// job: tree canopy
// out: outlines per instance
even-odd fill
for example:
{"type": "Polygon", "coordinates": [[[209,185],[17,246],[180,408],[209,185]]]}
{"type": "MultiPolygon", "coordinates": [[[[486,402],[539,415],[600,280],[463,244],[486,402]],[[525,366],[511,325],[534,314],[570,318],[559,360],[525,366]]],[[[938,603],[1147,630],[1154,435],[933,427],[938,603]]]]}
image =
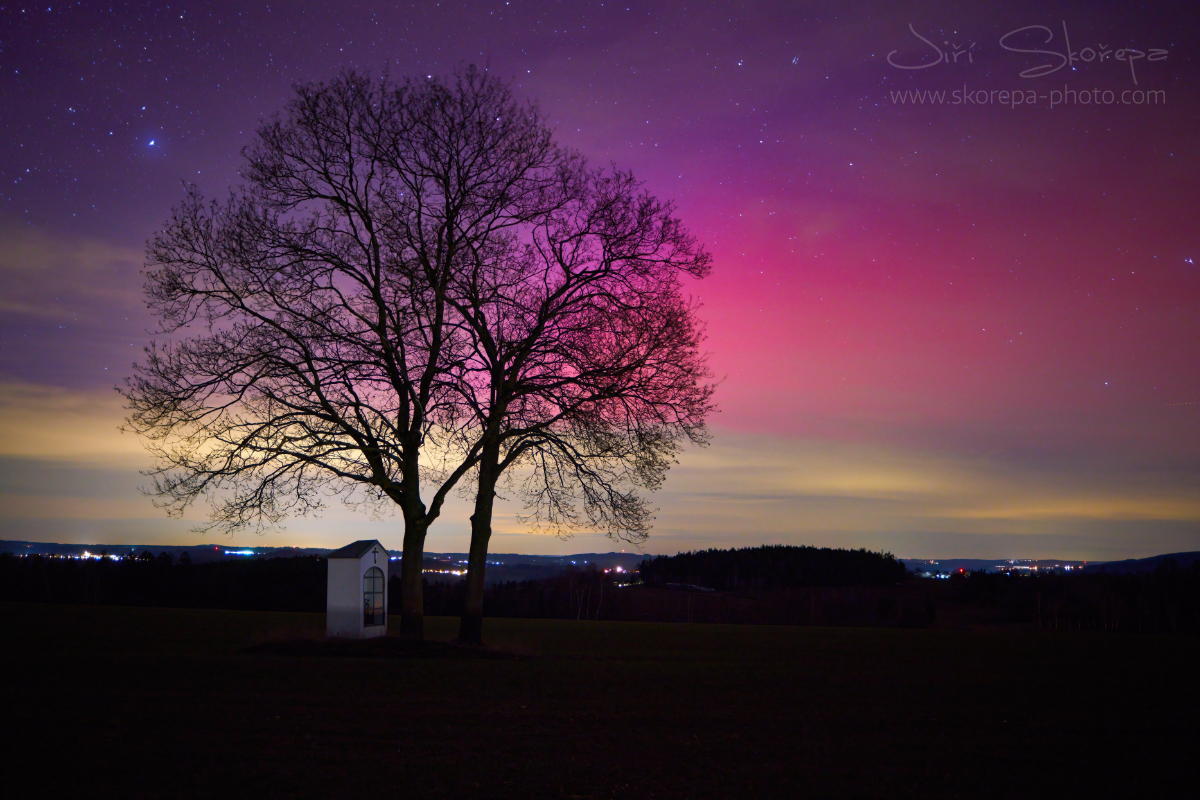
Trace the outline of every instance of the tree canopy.
{"type": "Polygon", "coordinates": [[[402,615],[406,635],[420,636],[422,612],[420,571],[425,535],[453,489],[467,477],[476,501],[471,564],[481,574],[497,484],[512,466],[531,521],[563,531],[586,525],[632,541],[646,537],[652,515],[637,489],[656,489],[683,441],[704,443],[711,396],[695,305],[683,295],[681,278],[707,275],[711,259],[682,226],[670,205],[653,198],[626,171],[590,168],[579,154],[558,145],[536,105],[516,100],[509,86],[475,67],[463,67],[450,79],[372,79],[348,72],[327,83],[301,85],[283,113],[261,125],[244,153],[243,184],[218,203],[192,185],[147,249],[146,293],[165,340],[153,342],[123,389],[129,411],[127,428],[145,436],[158,463],[151,473],[156,501],[176,515],[203,498],[217,530],[257,529],[321,509],[330,501],[401,510],[405,522],[402,615]]]}

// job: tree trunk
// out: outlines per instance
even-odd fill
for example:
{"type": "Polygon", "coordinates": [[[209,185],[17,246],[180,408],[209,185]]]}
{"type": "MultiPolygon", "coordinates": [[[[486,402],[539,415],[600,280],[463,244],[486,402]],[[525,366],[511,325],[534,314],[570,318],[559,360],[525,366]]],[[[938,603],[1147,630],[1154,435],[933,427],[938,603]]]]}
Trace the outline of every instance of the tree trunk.
{"type": "Polygon", "coordinates": [[[419,641],[423,639],[423,550],[427,525],[418,524],[406,524],[401,569],[401,625],[400,634],[403,639],[419,641]]]}
{"type": "Polygon", "coordinates": [[[472,532],[466,580],[466,591],[460,624],[459,641],[466,644],[482,645],[482,627],[486,561],[491,532],[491,524],[498,473],[499,445],[486,445],[481,456],[475,510],[470,519],[472,532]]]}

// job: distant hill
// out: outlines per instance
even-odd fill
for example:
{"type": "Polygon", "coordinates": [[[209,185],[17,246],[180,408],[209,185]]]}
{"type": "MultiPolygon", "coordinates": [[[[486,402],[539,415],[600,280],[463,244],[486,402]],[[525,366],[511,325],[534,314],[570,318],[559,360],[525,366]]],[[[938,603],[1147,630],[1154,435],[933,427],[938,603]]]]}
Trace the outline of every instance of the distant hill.
{"type": "Polygon", "coordinates": [[[1143,572],[1152,572],[1160,565],[1170,560],[1174,560],[1180,567],[1189,567],[1195,562],[1200,560],[1200,551],[1164,554],[1140,559],[1131,559],[1119,561],[1090,564],[1083,568],[1086,573],[1105,572],[1111,574],[1129,574],[1143,572]]]}

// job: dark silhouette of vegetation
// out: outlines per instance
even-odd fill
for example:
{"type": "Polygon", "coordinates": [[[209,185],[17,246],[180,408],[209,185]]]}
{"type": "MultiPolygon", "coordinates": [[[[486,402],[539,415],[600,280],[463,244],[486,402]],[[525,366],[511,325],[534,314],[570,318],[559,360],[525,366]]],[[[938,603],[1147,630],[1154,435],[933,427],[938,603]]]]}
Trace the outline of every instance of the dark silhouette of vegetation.
{"type": "Polygon", "coordinates": [[[685,294],[683,281],[707,276],[712,259],[679,220],[671,203],[650,196],[628,171],[588,168],[580,157],[563,164],[559,182],[541,196],[542,207],[520,228],[465,263],[448,301],[471,332],[472,344],[458,389],[479,433],[470,547],[460,638],[475,645],[481,642],[486,565],[497,486],[503,483],[524,502],[527,522],[555,530],[585,527],[624,541],[641,542],[649,535],[654,510],[640,493],[657,490],[684,444],[707,444],[706,415],[714,409],[697,303],[685,294]]]}
{"type": "Polygon", "coordinates": [[[1148,633],[1169,632],[1188,632],[1200,634],[1200,561],[1181,568],[1174,560],[1167,560],[1148,572],[1117,574],[1102,572],[1077,574],[1055,573],[1023,575],[977,571],[952,576],[946,583],[943,602],[971,613],[982,623],[1035,624],[1040,628],[1120,631],[1148,633]]]}
{"type": "MultiPolygon", "coordinates": [[[[700,590],[702,583],[721,584],[711,573],[659,571],[653,582],[630,585],[636,576],[591,568],[571,569],[551,578],[495,583],[484,590],[488,617],[832,626],[916,627],[1017,626],[1031,629],[1105,631],[1119,633],[1200,633],[1200,561],[1185,568],[1169,561],[1148,572],[1129,574],[1085,573],[1016,574],[973,572],[942,580],[912,578],[884,584],[870,569],[862,572],[876,583],[848,583],[844,570],[779,578],[777,573],[744,575],[739,561],[737,590],[700,590]]],[[[194,564],[188,558],[143,552],[138,558],[85,560],[59,557],[0,555],[0,601],[308,612],[325,611],[327,565],[321,557],[262,558],[194,564]]],[[[467,585],[460,580],[422,580],[427,614],[435,616],[461,616],[467,585]]],[[[389,582],[389,614],[400,613],[402,576],[392,575],[389,582]]],[[[688,563],[661,557],[646,563],[688,563]]],[[[754,548],[744,552],[771,552],[778,548],[754,548]]],[[[874,554],[886,566],[888,559],[874,554]]]]}
{"type": "MultiPolygon", "coordinates": [[[[1030,575],[978,572],[958,574],[948,580],[905,578],[900,565],[888,556],[864,552],[772,547],[723,552],[748,553],[754,557],[739,561],[736,579],[721,555],[710,561],[705,553],[655,558],[643,564],[643,584],[618,586],[630,577],[592,570],[572,570],[554,578],[493,584],[485,590],[488,617],[587,619],[819,626],[937,627],[1017,626],[1031,628],[1142,633],[1200,633],[1200,562],[1183,568],[1169,561],[1150,572],[1132,574],[1056,573],[1030,575]],[[800,574],[797,564],[808,556],[807,571],[800,574]],[[774,563],[770,554],[784,556],[774,563]]],[[[461,581],[426,585],[430,614],[458,615],[465,591],[461,581]]]]}
{"type": "MultiPolygon", "coordinates": [[[[634,619],[629,612],[628,589],[617,589],[616,578],[597,569],[571,569],[555,577],[534,580],[498,582],[486,587],[483,595],[487,616],[512,618],[595,619],[634,619]]],[[[427,614],[461,616],[467,593],[467,584],[463,581],[426,583],[425,598],[427,614]]]]}
{"type": "Polygon", "coordinates": [[[474,67],[464,67],[448,81],[423,76],[398,82],[346,73],[326,84],[299,85],[284,114],[260,126],[245,154],[241,185],[223,203],[207,202],[194,186],[147,248],[147,296],[168,341],[152,344],[124,388],[129,412],[127,428],[143,435],[156,459],[153,490],[160,505],[177,515],[198,500],[207,500],[213,525],[228,530],[276,525],[283,517],[308,514],[330,501],[399,507],[404,519],[404,565],[413,570],[404,599],[402,629],[408,638],[422,637],[420,564],[425,537],[453,486],[480,463],[482,432],[472,404],[478,397],[471,357],[476,334],[465,316],[475,270],[502,269],[515,254],[514,232],[559,210],[561,187],[580,159],[555,145],[536,105],[518,102],[506,85],[474,67]]]}
{"type": "Polygon", "coordinates": [[[890,553],[882,554],[863,549],[857,550],[777,545],[725,550],[714,549],[681,553],[674,556],[657,556],[641,564],[640,572],[643,582],[651,586],[664,586],[670,583],[688,584],[726,591],[741,592],[812,587],[865,586],[888,586],[903,580],[908,576],[905,566],[890,553]]]}
{"type": "Polygon", "coordinates": [[[273,526],[288,516],[310,514],[335,497],[348,504],[399,508],[405,520],[401,632],[421,639],[423,607],[420,564],[425,538],[455,485],[473,483],[475,503],[461,639],[479,643],[486,558],[498,482],[512,481],[534,523],[556,528],[590,527],[633,542],[645,538],[653,513],[638,491],[655,491],[684,443],[705,444],[712,392],[695,304],[683,292],[683,279],[705,277],[712,261],[666,203],[653,198],[625,171],[589,168],[580,154],[558,145],[537,105],[519,101],[506,83],[474,67],[462,67],[447,81],[429,76],[397,82],[347,73],[326,84],[299,85],[284,114],[260,126],[244,154],[243,181],[224,203],[207,201],[193,185],[166,225],[147,245],[146,294],[166,341],[153,343],[123,389],[129,413],[126,428],[143,436],[157,463],[149,473],[157,503],[177,516],[198,501],[208,504],[212,526],[227,530],[273,526]]]}
{"type": "MultiPolygon", "coordinates": [[[[546,579],[497,583],[485,588],[487,617],[662,622],[828,626],[917,627],[928,624],[928,599],[920,586],[888,587],[821,587],[761,590],[754,596],[724,592],[712,592],[673,583],[662,588],[626,584],[598,571],[577,571],[546,579]]],[[[465,594],[462,582],[427,584],[426,601],[430,614],[458,614],[465,594]]]]}
{"type": "Polygon", "coordinates": [[[53,603],[279,611],[325,612],[327,567],[324,559],[312,556],[287,558],[253,559],[193,564],[185,555],[177,560],[165,552],[155,556],[146,550],[136,558],[79,559],[59,557],[0,555],[0,600],[53,603]]]}

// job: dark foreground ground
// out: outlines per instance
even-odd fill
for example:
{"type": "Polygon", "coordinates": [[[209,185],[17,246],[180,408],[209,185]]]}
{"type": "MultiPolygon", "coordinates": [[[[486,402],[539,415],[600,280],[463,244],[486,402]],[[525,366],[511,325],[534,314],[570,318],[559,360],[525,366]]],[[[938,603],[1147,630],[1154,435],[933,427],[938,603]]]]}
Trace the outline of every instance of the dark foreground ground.
{"type": "MultiPolygon", "coordinates": [[[[1179,797],[1198,795],[1200,649],[1196,637],[1070,632],[842,629],[488,619],[484,636],[511,657],[364,658],[295,656],[241,652],[245,646],[312,635],[323,628],[323,615],[106,607],[0,604],[5,796],[350,797],[1179,797]]],[[[428,620],[431,637],[448,639],[456,629],[453,619],[428,620]]]]}

